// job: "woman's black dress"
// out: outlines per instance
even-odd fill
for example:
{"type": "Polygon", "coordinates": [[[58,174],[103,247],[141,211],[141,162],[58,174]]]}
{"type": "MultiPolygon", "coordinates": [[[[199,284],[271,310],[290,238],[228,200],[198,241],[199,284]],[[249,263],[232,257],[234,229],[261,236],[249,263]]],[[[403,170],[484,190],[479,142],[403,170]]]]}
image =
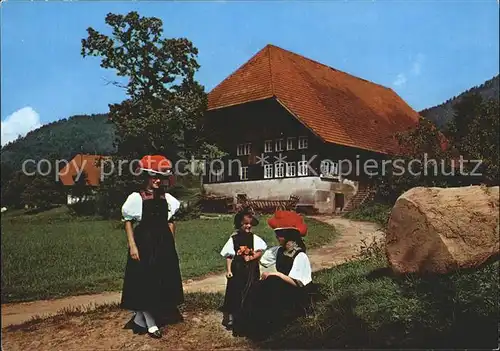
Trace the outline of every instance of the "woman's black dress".
{"type": "MultiPolygon", "coordinates": [[[[253,284],[242,307],[240,320],[235,320],[235,324],[233,329],[236,334],[260,339],[266,337],[304,312],[307,305],[307,293],[310,286],[302,287],[293,286],[276,276],[271,276],[266,279],[253,284]]],[[[284,254],[283,247],[278,250],[276,261],[276,270],[286,275],[291,271],[295,257],[302,251],[298,251],[291,257],[284,254]]]]}
{"type": "Polygon", "coordinates": [[[125,272],[121,303],[122,308],[135,311],[147,311],[152,313],[156,316],[163,316],[178,312],[177,306],[184,302],[184,297],[179,262],[173,235],[168,224],[168,204],[164,197],[147,199],[142,193],[143,198],[142,207],[142,216],[141,220],[134,230],[134,237],[139,253],[139,261],[133,260],[129,251],[125,272]]]}
{"type": "MultiPolygon", "coordinates": [[[[243,256],[239,255],[234,255],[231,265],[231,270],[233,274],[232,278],[228,279],[226,287],[224,302],[222,307],[222,311],[232,314],[236,318],[249,289],[253,283],[259,280],[260,274],[258,260],[244,261],[243,256]]],[[[239,232],[232,237],[235,254],[239,251],[240,246],[246,246],[251,249],[254,249],[254,238],[253,234],[243,233],[239,232]]]]}

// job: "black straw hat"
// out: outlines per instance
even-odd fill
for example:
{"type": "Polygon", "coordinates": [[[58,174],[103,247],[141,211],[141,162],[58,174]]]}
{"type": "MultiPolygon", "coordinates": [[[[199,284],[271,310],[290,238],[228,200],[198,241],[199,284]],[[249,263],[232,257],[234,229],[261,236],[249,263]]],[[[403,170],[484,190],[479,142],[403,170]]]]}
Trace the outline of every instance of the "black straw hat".
{"type": "Polygon", "coordinates": [[[235,215],[234,220],[234,225],[235,229],[236,229],[240,228],[241,224],[242,221],[245,216],[248,216],[252,218],[252,223],[251,221],[252,226],[256,226],[260,223],[259,222],[258,218],[255,216],[253,212],[248,209],[243,209],[235,215]]]}

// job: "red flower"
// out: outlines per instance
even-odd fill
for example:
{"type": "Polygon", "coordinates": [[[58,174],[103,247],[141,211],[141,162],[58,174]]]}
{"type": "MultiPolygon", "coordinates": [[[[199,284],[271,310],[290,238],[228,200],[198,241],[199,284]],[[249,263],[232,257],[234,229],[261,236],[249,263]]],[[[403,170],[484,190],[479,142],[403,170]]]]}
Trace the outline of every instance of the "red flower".
{"type": "Polygon", "coordinates": [[[249,248],[246,246],[240,246],[239,251],[238,249],[237,255],[246,256],[253,256],[254,252],[253,249],[249,248]]]}

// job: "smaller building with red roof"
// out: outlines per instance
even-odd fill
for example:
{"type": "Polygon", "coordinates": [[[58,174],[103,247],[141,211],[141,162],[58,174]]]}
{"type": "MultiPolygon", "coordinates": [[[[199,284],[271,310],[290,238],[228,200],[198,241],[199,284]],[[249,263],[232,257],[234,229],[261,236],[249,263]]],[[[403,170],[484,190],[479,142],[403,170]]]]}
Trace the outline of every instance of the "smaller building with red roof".
{"type": "MultiPolygon", "coordinates": [[[[99,185],[101,180],[101,168],[104,161],[108,159],[107,156],[83,154],[76,154],[73,158],[64,168],[60,170],[58,176],[63,185],[67,186],[69,188],[75,185],[75,181],[79,175],[85,180],[85,184],[90,187],[95,187],[99,185]]],[[[72,204],[80,200],[75,198],[69,193],[67,203],[72,204]]]]}

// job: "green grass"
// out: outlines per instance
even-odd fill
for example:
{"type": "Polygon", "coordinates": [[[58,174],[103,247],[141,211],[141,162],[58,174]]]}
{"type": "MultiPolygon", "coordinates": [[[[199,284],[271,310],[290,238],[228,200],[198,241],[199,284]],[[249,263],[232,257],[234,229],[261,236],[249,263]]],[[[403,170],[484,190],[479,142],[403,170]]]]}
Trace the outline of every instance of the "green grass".
{"type": "MultiPolygon", "coordinates": [[[[3,214],[1,223],[2,241],[2,302],[23,301],[58,297],[78,294],[117,290],[121,288],[127,252],[126,238],[122,223],[115,221],[100,220],[96,218],[73,218],[65,208],[61,207],[33,215],[27,215],[20,211],[3,214]]],[[[218,253],[232,232],[232,218],[208,219],[199,219],[177,222],[176,244],[180,259],[181,272],[184,279],[194,278],[213,272],[222,272],[226,263],[218,253]]],[[[317,247],[333,239],[335,232],[332,227],[311,219],[305,219],[309,226],[309,233],[306,239],[308,247],[317,247]]],[[[267,217],[262,217],[260,225],[254,228],[254,232],[264,238],[269,245],[275,245],[276,241],[273,232],[266,224],[267,217]]]]}
{"type": "Polygon", "coordinates": [[[373,202],[368,203],[364,204],[350,212],[346,213],[344,217],[350,219],[354,220],[374,222],[379,224],[382,228],[386,227],[392,208],[390,205],[373,202]]]}
{"type": "Polygon", "coordinates": [[[320,284],[323,299],[315,305],[312,312],[296,321],[259,346],[266,348],[294,349],[345,348],[480,348],[491,349],[497,347],[498,323],[499,310],[498,297],[499,290],[498,261],[474,271],[460,271],[447,275],[427,277],[404,276],[400,277],[392,276],[387,268],[383,255],[365,260],[348,263],[335,268],[316,273],[313,278],[315,282],[320,284]]]}

